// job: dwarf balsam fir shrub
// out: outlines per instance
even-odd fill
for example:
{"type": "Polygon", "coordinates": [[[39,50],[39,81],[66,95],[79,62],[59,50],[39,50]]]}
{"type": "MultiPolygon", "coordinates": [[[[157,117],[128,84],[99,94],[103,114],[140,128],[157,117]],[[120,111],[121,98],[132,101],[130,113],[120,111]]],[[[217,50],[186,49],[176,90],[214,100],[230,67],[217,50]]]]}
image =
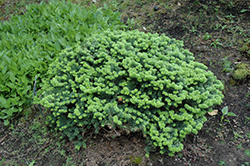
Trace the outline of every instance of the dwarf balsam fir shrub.
{"type": "Polygon", "coordinates": [[[94,126],[97,132],[102,127],[122,128],[123,130],[136,131],[141,130],[147,138],[150,147],[159,147],[162,154],[166,152],[171,156],[183,149],[182,142],[186,135],[192,133],[197,134],[206,120],[205,115],[213,106],[222,103],[223,93],[219,90],[223,89],[223,84],[216,78],[212,72],[208,71],[206,66],[200,63],[194,61],[193,54],[183,48],[183,42],[168,37],[164,35],[153,34],[136,31],[122,32],[124,31],[107,31],[103,33],[87,39],[84,42],[62,52],[57,60],[50,65],[48,72],[49,77],[44,82],[42,89],[42,97],[38,102],[50,110],[52,115],[48,117],[50,124],[72,139],[76,137],[81,138],[80,134],[87,127],[94,126]]]}

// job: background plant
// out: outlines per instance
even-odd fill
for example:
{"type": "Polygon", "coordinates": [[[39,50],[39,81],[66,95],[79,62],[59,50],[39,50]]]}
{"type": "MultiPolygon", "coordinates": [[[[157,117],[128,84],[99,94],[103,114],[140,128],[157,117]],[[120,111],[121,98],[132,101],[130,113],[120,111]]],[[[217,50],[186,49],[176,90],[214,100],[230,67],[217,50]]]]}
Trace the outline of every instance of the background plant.
{"type": "Polygon", "coordinates": [[[236,114],[232,112],[228,112],[228,106],[224,107],[221,111],[222,112],[221,123],[224,121],[222,120],[229,121],[224,119],[225,117],[226,116],[238,116],[236,114]]]}
{"type": "Polygon", "coordinates": [[[244,43],[240,49],[239,47],[239,51],[241,51],[248,59],[250,56],[250,38],[249,38],[245,40],[244,43]]]}
{"type": "Polygon", "coordinates": [[[235,68],[234,72],[232,73],[232,77],[236,80],[243,80],[248,77],[250,73],[249,66],[247,63],[240,63],[236,65],[235,68]]]}
{"type": "MultiPolygon", "coordinates": [[[[205,114],[214,105],[221,103],[223,96],[221,90],[224,86],[210,71],[206,71],[207,67],[200,63],[194,61],[193,54],[183,48],[183,43],[174,39],[170,39],[164,35],[153,34],[136,31],[122,32],[124,31],[108,31],[86,39],[83,43],[67,49],[61,52],[60,57],[55,60],[50,66],[48,70],[48,76],[43,83],[41,92],[42,98],[36,102],[48,108],[51,112],[51,116],[48,116],[48,123],[57,130],[61,131],[72,140],[76,138],[82,140],[81,133],[85,133],[85,129],[94,126],[97,133],[101,127],[107,127],[110,129],[115,129],[120,128],[128,133],[141,130],[148,139],[149,143],[149,147],[159,147],[161,153],[167,152],[171,157],[174,153],[182,150],[183,146],[181,142],[187,134],[193,133],[197,134],[206,120],[205,114]]],[[[150,148],[146,149],[149,153],[150,148]]],[[[79,148],[79,144],[75,146],[79,148]]]]}
{"type": "Polygon", "coordinates": [[[63,49],[71,46],[78,41],[83,41],[86,36],[90,36],[95,33],[99,33],[109,28],[113,30],[118,29],[125,28],[125,25],[121,23],[119,16],[120,12],[113,12],[105,4],[103,8],[90,7],[88,10],[79,5],[68,2],[55,0],[47,4],[43,2],[27,6],[27,10],[25,14],[20,16],[13,16],[10,21],[5,21],[4,23],[0,23],[0,67],[1,72],[0,75],[0,119],[5,120],[5,125],[9,125],[9,119],[18,113],[20,113],[32,103],[32,86],[36,74],[38,77],[38,86],[41,78],[47,70],[49,64],[57,57],[59,52],[63,49]]]}
{"type": "Polygon", "coordinates": [[[223,63],[223,71],[227,73],[231,72],[232,70],[233,72],[233,68],[231,67],[232,63],[228,60],[228,57],[226,57],[221,60],[223,60],[222,65],[223,63]]]}

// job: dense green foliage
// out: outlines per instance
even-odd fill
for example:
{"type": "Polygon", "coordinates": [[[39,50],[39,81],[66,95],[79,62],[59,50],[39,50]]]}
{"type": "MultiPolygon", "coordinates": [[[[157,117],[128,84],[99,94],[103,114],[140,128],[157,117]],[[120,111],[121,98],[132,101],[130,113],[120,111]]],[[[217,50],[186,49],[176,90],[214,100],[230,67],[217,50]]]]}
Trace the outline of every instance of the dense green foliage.
{"type": "Polygon", "coordinates": [[[48,4],[44,3],[29,5],[25,14],[20,16],[13,16],[10,21],[0,22],[0,94],[0,119],[5,119],[5,126],[9,123],[8,119],[20,112],[32,102],[32,87],[36,74],[38,77],[38,83],[43,74],[47,71],[48,66],[58,54],[61,50],[71,46],[78,41],[83,41],[86,36],[101,32],[109,28],[113,30],[124,28],[124,26],[121,22],[119,17],[120,13],[114,12],[104,5],[104,9],[93,6],[88,10],[70,2],[58,1],[52,1],[48,4]]]}
{"type": "Polygon", "coordinates": [[[250,39],[247,39],[243,45],[239,50],[248,58],[250,57],[250,39]]]}
{"type": "Polygon", "coordinates": [[[236,80],[243,80],[250,75],[250,68],[248,64],[244,63],[240,63],[238,64],[237,64],[234,71],[233,70],[232,77],[236,80]]]}
{"type": "Polygon", "coordinates": [[[183,48],[183,42],[162,35],[131,31],[127,32],[119,31],[107,31],[86,39],[83,43],[67,49],[61,52],[60,57],[51,64],[48,70],[48,76],[44,82],[41,91],[42,97],[37,101],[50,110],[51,114],[48,118],[50,124],[56,129],[61,131],[72,140],[76,137],[81,140],[81,133],[87,127],[94,126],[97,133],[101,127],[118,128],[133,132],[141,130],[148,139],[150,146],[156,147],[160,147],[162,153],[168,152],[170,156],[184,148],[181,142],[186,135],[192,133],[196,134],[202,128],[203,124],[206,120],[205,114],[213,106],[222,102],[223,95],[221,91],[223,84],[216,78],[212,72],[208,71],[206,66],[200,63],[194,61],[193,54],[183,48]]]}

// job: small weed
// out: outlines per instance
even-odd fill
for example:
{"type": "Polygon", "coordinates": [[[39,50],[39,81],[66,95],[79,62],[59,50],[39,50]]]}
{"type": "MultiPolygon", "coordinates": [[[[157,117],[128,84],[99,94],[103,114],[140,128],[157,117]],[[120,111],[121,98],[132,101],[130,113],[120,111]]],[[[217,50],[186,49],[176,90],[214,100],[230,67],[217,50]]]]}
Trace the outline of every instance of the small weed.
{"type": "Polygon", "coordinates": [[[183,154],[182,153],[178,153],[178,155],[181,159],[183,156],[183,154]]]}
{"type": "Polygon", "coordinates": [[[135,24],[135,22],[133,18],[130,20],[130,18],[127,19],[127,24],[129,27],[129,29],[132,29],[135,24]]]}
{"type": "Polygon", "coordinates": [[[242,147],[243,149],[242,144],[241,144],[237,145],[238,150],[239,149],[242,149],[242,147]]]}
{"type": "Polygon", "coordinates": [[[223,63],[223,72],[229,73],[230,72],[234,69],[231,68],[231,64],[233,64],[227,59],[229,58],[225,57],[221,60],[223,60],[222,65],[223,63]]]}
{"type": "Polygon", "coordinates": [[[232,14],[225,16],[227,20],[231,23],[234,23],[233,19],[237,16],[233,16],[232,14]]]}
{"type": "Polygon", "coordinates": [[[197,29],[196,31],[195,27],[191,27],[193,28],[190,30],[192,33],[196,33],[197,29]]]}
{"type": "Polygon", "coordinates": [[[173,4],[167,5],[169,4],[164,4],[164,7],[168,10],[172,8],[173,6],[173,4]]]}
{"type": "Polygon", "coordinates": [[[214,29],[215,31],[219,29],[221,26],[220,24],[215,24],[214,29]]]}
{"type": "Polygon", "coordinates": [[[216,14],[217,13],[218,13],[220,7],[218,6],[217,5],[214,9],[216,14]]]}
{"type": "Polygon", "coordinates": [[[30,166],[34,166],[35,162],[35,160],[34,160],[28,165],[30,166]]]}
{"type": "Polygon", "coordinates": [[[244,13],[246,13],[244,12],[250,11],[250,7],[249,5],[248,9],[243,9],[239,12],[244,13]]]}
{"type": "Polygon", "coordinates": [[[222,30],[226,29],[227,25],[223,25],[225,26],[222,26],[221,30],[222,28],[222,30]]]}
{"type": "Polygon", "coordinates": [[[232,112],[228,112],[228,106],[227,106],[225,107],[220,111],[223,113],[223,114],[221,118],[221,122],[222,124],[223,120],[228,122],[228,120],[224,120],[225,116],[238,116],[232,112]]]}
{"type": "Polygon", "coordinates": [[[1,165],[7,160],[3,157],[1,161],[0,160],[0,165],[1,165]]]}
{"type": "Polygon", "coordinates": [[[222,166],[220,165],[226,165],[226,162],[222,160],[220,160],[218,164],[218,165],[222,166]]]}
{"type": "Polygon", "coordinates": [[[68,165],[73,166],[77,166],[71,162],[74,162],[72,160],[74,159],[71,157],[67,157],[66,164],[63,164],[63,166],[70,166],[68,165]]]}
{"type": "Polygon", "coordinates": [[[249,166],[250,162],[244,162],[245,165],[249,166]]]}
{"type": "Polygon", "coordinates": [[[60,154],[65,157],[66,155],[66,150],[62,149],[58,151],[61,153],[60,154]]]}
{"type": "Polygon", "coordinates": [[[210,44],[210,46],[214,46],[215,48],[219,48],[219,46],[224,46],[222,45],[224,44],[220,43],[220,39],[216,39],[213,43],[210,44]]]}
{"type": "Polygon", "coordinates": [[[203,38],[204,40],[208,40],[211,39],[212,36],[206,32],[203,38]]]}
{"type": "Polygon", "coordinates": [[[234,27],[232,27],[231,30],[233,34],[238,33],[236,34],[242,35],[244,32],[243,28],[238,26],[234,27]]]}
{"type": "MultiPolygon", "coordinates": [[[[246,97],[249,97],[250,96],[250,92],[247,92],[246,97]]],[[[249,118],[249,120],[250,120],[250,119],[249,118]]]]}
{"type": "Polygon", "coordinates": [[[246,133],[247,137],[248,135],[247,139],[250,139],[250,133],[246,133]]]}
{"type": "Polygon", "coordinates": [[[226,143],[223,141],[222,141],[218,141],[222,144],[226,143]]]}
{"type": "Polygon", "coordinates": [[[132,163],[136,164],[140,164],[142,162],[142,158],[137,156],[130,156],[129,158],[131,162],[132,163]]]}
{"type": "Polygon", "coordinates": [[[250,156],[250,149],[248,149],[243,152],[246,154],[249,158],[250,156]]]}
{"type": "Polygon", "coordinates": [[[242,136],[236,132],[234,131],[233,130],[234,136],[236,139],[239,138],[243,138],[243,136],[242,136]]]}
{"type": "Polygon", "coordinates": [[[246,124],[250,123],[250,117],[245,116],[246,119],[245,120],[244,124],[246,124]]]}

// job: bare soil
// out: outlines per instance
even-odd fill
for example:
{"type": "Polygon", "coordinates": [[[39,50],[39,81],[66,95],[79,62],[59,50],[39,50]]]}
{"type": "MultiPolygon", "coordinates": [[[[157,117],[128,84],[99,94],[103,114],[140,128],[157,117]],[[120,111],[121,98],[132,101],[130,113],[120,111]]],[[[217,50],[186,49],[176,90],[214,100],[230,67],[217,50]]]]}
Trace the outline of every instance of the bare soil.
{"type": "Polygon", "coordinates": [[[250,82],[248,77],[242,80],[233,80],[231,75],[237,63],[243,62],[249,64],[249,59],[238,49],[243,46],[245,39],[250,39],[250,10],[243,12],[240,11],[250,6],[250,1],[235,1],[234,5],[225,4],[218,0],[210,1],[201,0],[196,2],[195,0],[185,1],[171,1],[168,3],[169,8],[165,7],[159,3],[151,3],[152,10],[142,12],[139,4],[129,7],[130,11],[123,18],[125,23],[126,17],[138,17],[142,20],[140,25],[136,25],[136,28],[142,31],[163,34],[184,41],[184,47],[192,52],[198,61],[207,65],[212,72],[223,82],[225,86],[223,103],[215,108],[213,108],[218,110],[218,114],[213,116],[207,115],[207,121],[197,135],[191,134],[187,136],[184,142],[184,149],[173,157],[169,157],[167,154],[161,155],[156,151],[151,153],[149,158],[145,157],[146,140],[140,132],[127,135],[123,133],[120,137],[112,138],[114,132],[103,129],[99,134],[95,134],[91,129],[85,137],[88,140],[86,149],[75,150],[73,142],[65,139],[60,139],[60,133],[52,130],[48,131],[45,125],[43,125],[43,117],[37,107],[30,108],[31,114],[26,117],[21,117],[15,125],[11,128],[6,128],[0,120],[0,165],[19,165],[60,166],[64,165],[103,166],[109,165],[116,166],[134,165],[173,166],[187,165],[196,166],[214,166],[218,165],[237,166],[249,166],[250,162],[250,90],[250,82]],[[221,110],[226,106],[229,106],[229,111],[238,115],[233,117],[225,116],[226,120],[221,121],[222,114],[221,110]],[[226,61],[232,62],[230,66],[232,71],[227,73],[223,69],[226,61]],[[154,6],[158,6],[158,10],[153,10],[154,6]],[[211,37],[205,38],[207,32],[211,37]]]}

